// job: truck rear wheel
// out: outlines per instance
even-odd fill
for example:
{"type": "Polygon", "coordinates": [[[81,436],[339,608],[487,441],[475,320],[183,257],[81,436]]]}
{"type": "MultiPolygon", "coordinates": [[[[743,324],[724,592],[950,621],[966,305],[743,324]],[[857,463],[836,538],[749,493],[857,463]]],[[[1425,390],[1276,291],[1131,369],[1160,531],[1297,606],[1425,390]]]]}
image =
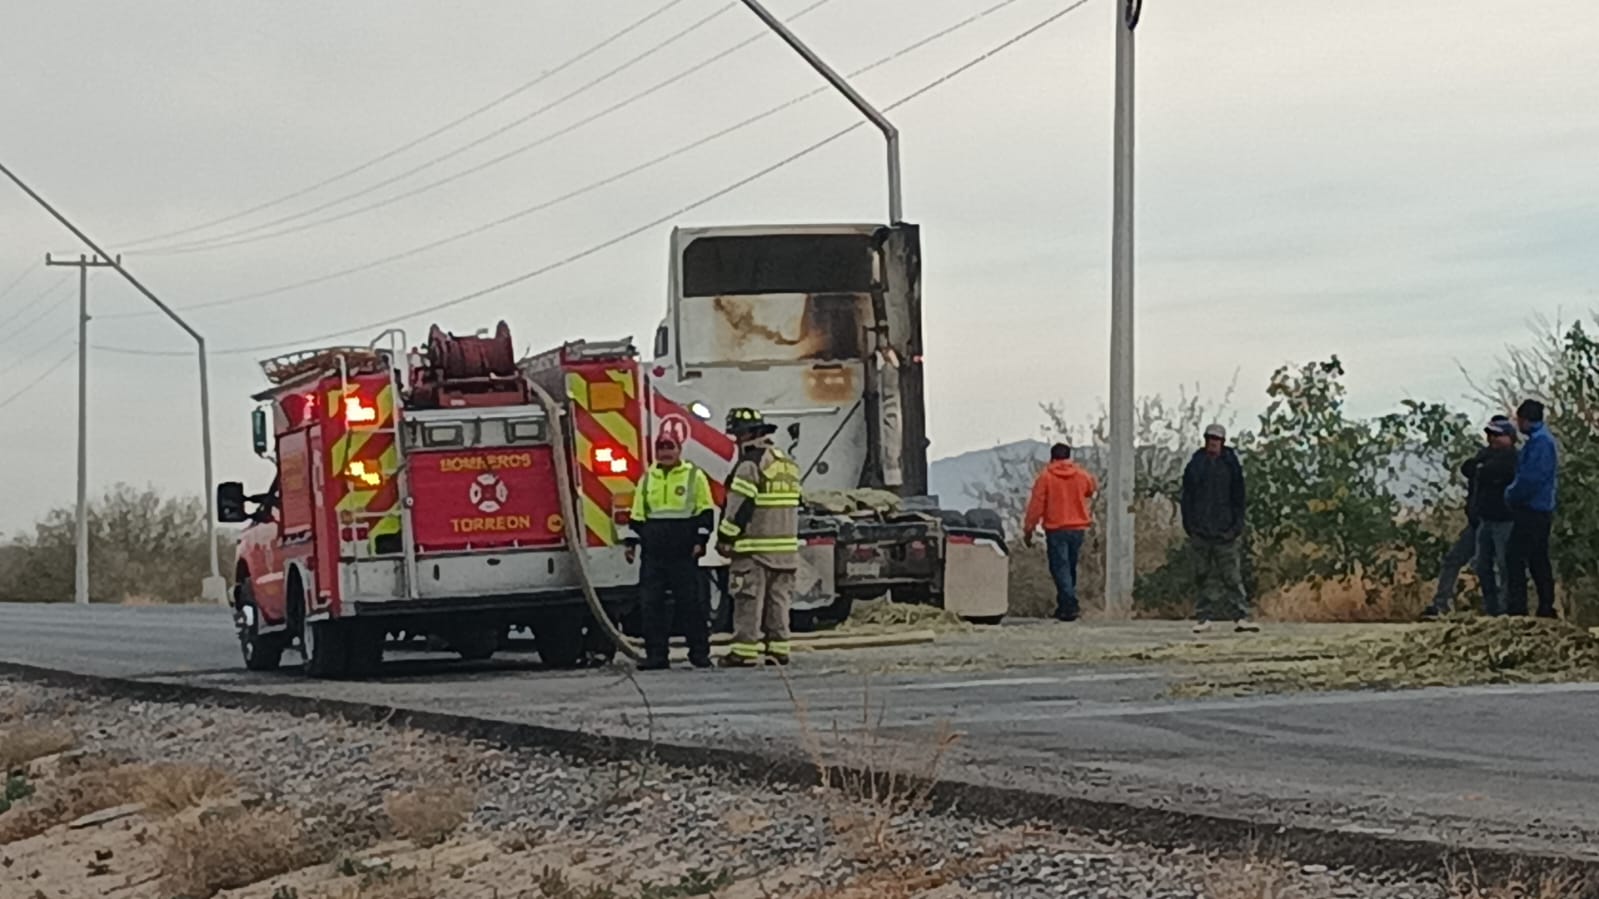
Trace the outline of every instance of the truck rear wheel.
{"type": "Polygon", "coordinates": [[[461,656],[464,661],[484,661],[493,657],[500,645],[502,628],[496,625],[487,625],[478,627],[464,628],[450,635],[449,642],[451,649],[461,656]]]}
{"type": "Polygon", "coordinates": [[[533,624],[537,652],[546,666],[559,669],[570,669],[578,667],[583,660],[585,645],[583,616],[576,611],[563,609],[551,612],[533,624]]]}
{"type": "Polygon", "coordinates": [[[350,655],[350,628],[347,622],[325,620],[303,623],[301,631],[301,647],[303,659],[303,672],[309,677],[327,679],[345,677],[349,669],[350,655]]]}

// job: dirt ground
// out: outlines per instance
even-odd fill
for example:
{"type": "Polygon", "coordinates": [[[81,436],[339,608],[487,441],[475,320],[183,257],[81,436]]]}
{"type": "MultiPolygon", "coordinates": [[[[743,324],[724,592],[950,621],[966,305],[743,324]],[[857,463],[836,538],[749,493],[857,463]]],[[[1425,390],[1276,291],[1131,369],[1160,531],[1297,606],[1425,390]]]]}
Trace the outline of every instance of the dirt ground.
{"type": "MultiPolygon", "coordinates": [[[[1211,899],[1479,899],[1513,894],[1478,891],[1461,871],[1421,876],[1374,874],[1240,854],[1226,857],[1119,843],[1104,834],[929,814],[911,792],[883,792],[846,784],[833,792],[731,782],[717,773],[664,768],[647,760],[601,765],[374,725],[176,704],[134,703],[0,680],[0,764],[9,772],[0,824],[0,896],[4,899],[499,899],[660,899],[712,895],[721,899],[923,897],[1207,897],[1211,899]]],[[[1515,894],[1555,899],[1584,895],[1559,884],[1561,890],[1515,894]]]]}

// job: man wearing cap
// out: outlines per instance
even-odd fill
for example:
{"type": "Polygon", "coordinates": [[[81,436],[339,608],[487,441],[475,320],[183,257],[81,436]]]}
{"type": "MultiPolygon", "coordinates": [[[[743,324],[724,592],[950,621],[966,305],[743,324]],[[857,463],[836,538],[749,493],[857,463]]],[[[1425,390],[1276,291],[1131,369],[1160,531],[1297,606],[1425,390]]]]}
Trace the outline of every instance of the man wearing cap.
{"type": "Polygon", "coordinates": [[[1517,468],[1517,428],[1506,416],[1493,416],[1486,429],[1488,445],[1477,457],[1468,496],[1468,508],[1476,523],[1476,553],[1474,565],[1482,592],[1483,614],[1489,616],[1503,615],[1507,570],[1507,554],[1513,521],[1512,511],[1504,499],[1505,490],[1514,480],[1517,468]]]}
{"type": "Polygon", "coordinates": [[[706,474],[681,458],[681,448],[675,439],[663,434],[654,440],[655,459],[638,484],[625,537],[627,561],[632,563],[640,546],[643,552],[640,573],[640,592],[643,609],[646,655],[641,670],[669,669],[669,647],[674,621],[681,622],[692,665],[701,668],[711,667],[709,624],[699,560],[704,556],[714,520],[714,507],[706,474]]]}
{"type": "MultiPolygon", "coordinates": [[[[1435,618],[1450,613],[1454,602],[1461,570],[1476,560],[1475,568],[1481,577],[1481,546],[1480,533],[1482,497],[1479,492],[1479,475],[1481,467],[1493,448],[1495,436],[1501,430],[1508,431],[1514,443],[1515,427],[1506,416],[1499,415],[1492,417],[1485,431],[1487,444],[1460,465],[1460,472],[1466,479],[1468,491],[1466,501],[1467,523],[1440,562],[1440,574],[1432,603],[1421,613],[1423,618],[1435,618]]],[[[1484,584],[1484,614],[1500,614],[1489,610],[1487,588],[1484,584]]],[[[1502,495],[1505,484],[1500,484],[1497,488],[1502,495]]],[[[1504,572],[1502,561],[1497,570],[1504,572]]]]}
{"type": "Polygon", "coordinates": [[[1212,621],[1233,621],[1238,632],[1256,632],[1260,628],[1249,620],[1248,605],[1242,580],[1241,538],[1245,527],[1246,492],[1243,468],[1234,450],[1226,445],[1226,429],[1215,423],[1204,430],[1205,446],[1193,454],[1184,471],[1181,498],[1182,521],[1195,557],[1198,599],[1195,632],[1208,631],[1212,621]]]}
{"type": "Polygon", "coordinates": [[[1527,399],[1516,410],[1517,427],[1527,439],[1519,454],[1516,475],[1504,494],[1514,520],[1507,556],[1507,582],[1506,603],[1508,615],[1524,615],[1528,613],[1527,580],[1529,569],[1538,593],[1537,616],[1555,618],[1554,580],[1550,549],[1550,539],[1558,485],[1558,447],[1544,422],[1545,408],[1538,400],[1527,399]]]}
{"type": "Polygon", "coordinates": [[[743,667],[759,664],[763,658],[782,665],[790,661],[789,617],[798,559],[798,509],[801,498],[801,473],[796,463],[774,445],[771,436],[776,430],[756,409],[738,408],[729,411],[726,431],[738,442],[738,457],[727,484],[726,505],[718,532],[718,551],[729,559],[729,589],[734,605],[734,637],[723,663],[726,667],[743,667]]]}

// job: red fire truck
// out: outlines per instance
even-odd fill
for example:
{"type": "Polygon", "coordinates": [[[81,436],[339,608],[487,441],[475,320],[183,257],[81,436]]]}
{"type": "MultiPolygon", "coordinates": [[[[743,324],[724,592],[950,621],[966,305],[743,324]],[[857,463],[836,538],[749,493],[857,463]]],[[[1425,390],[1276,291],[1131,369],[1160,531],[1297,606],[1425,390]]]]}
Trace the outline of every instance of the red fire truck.
{"type": "Polygon", "coordinates": [[[633,597],[636,576],[617,541],[615,523],[627,511],[643,460],[642,384],[634,352],[628,344],[572,344],[519,365],[504,322],[492,336],[456,336],[434,328],[425,347],[407,351],[403,335],[393,331],[372,345],[330,348],[280,357],[261,363],[272,387],[259,395],[253,422],[256,452],[275,461],[277,476],[268,492],[250,497],[236,481],[218,485],[220,519],[248,524],[241,535],[232,603],[245,663],[252,670],[276,669],[284,650],[298,645],[310,676],[335,677],[367,673],[380,662],[386,640],[400,633],[439,640],[465,658],[492,656],[509,628],[530,628],[544,662],[562,668],[615,650],[599,618],[621,618],[633,597]]]}

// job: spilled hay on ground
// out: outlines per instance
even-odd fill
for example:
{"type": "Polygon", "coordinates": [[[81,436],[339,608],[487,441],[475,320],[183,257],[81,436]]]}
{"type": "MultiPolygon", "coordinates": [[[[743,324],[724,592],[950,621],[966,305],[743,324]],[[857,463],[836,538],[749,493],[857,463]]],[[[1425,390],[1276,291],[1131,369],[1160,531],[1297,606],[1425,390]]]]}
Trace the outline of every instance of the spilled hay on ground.
{"type": "Polygon", "coordinates": [[[1406,631],[1338,642],[1320,641],[1275,645],[1253,654],[1218,653],[1209,660],[1190,650],[1181,657],[1199,668],[1197,676],[1180,684],[1173,692],[1190,696],[1312,690],[1599,681],[1599,636],[1563,622],[1516,617],[1512,618],[1453,618],[1406,631]]]}

